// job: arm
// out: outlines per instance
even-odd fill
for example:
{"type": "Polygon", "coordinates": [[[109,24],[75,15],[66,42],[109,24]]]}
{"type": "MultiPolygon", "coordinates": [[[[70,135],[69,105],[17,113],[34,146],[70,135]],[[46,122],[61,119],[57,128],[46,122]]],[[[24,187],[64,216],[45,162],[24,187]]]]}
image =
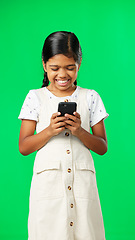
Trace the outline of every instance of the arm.
{"type": "Polygon", "coordinates": [[[40,132],[34,135],[34,134],[36,127],[36,121],[32,120],[22,120],[19,139],[19,150],[22,155],[27,155],[43,147],[51,138],[52,137],[58,134],[64,130],[65,128],[65,122],[62,120],[65,120],[65,117],[56,117],[60,114],[57,113],[54,113],[51,118],[49,126],[40,132]],[[63,122],[58,122],[61,121],[63,122]]]}
{"type": "Polygon", "coordinates": [[[107,151],[107,142],[105,129],[104,122],[102,119],[99,123],[95,124],[92,128],[92,133],[94,134],[91,134],[82,128],[79,135],[78,134],[78,138],[84,143],[84,145],[93,151],[100,155],[102,155],[106,153],[107,151]]]}
{"type": "Polygon", "coordinates": [[[87,148],[95,152],[100,155],[102,155],[106,153],[107,151],[107,140],[105,128],[103,119],[92,127],[92,133],[94,134],[91,134],[81,127],[81,123],[80,116],[77,112],[75,112],[74,116],[66,114],[67,117],[73,120],[74,121],[68,120],[64,121],[68,124],[70,124],[73,126],[66,125],[66,128],[70,129],[73,135],[74,135],[80,139],[87,148]]]}

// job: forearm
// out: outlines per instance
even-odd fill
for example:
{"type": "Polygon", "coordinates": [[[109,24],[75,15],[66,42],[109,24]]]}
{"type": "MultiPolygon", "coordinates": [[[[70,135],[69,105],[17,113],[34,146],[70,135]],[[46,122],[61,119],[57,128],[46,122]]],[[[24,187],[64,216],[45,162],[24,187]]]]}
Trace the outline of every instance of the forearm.
{"type": "Polygon", "coordinates": [[[24,156],[28,155],[33,152],[38,150],[44,146],[49,140],[52,136],[50,133],[48,126],[47,128],[41,131],[41,132],[31,136],[25,137],[21,143],[19,143],[19,148],[20,154],[21,152],[24,156]]]}
{"type": "Polygon", "coordinates": [[[87,148],[91,150],[100,155],[102,155],[106,153],[107,151],[107,145],[106,141],[102,138],[98,136],[96,136],[92,134],[91,134],[84,129],[82,127],[78,135],[77,136],[83,143],[87,148]]]}

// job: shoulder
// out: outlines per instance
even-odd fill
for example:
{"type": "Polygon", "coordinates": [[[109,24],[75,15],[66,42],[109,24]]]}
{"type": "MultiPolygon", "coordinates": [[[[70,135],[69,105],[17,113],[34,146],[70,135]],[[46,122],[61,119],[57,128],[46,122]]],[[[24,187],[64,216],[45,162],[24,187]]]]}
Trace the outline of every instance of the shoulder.
{"type": "Polygon", "coordinates": [[[93,96],[99,95],[98,92],[97,92],[93,89],[83,88],[79,86],[78,87],[79,91],[85,91],[89,93],[87,94],[93,94],[93,96]]]}
{"type": "Polygon", "coordinates": [[[97,98],[99,96],[98,92],[97,92],[93,89],[88,89],[88,95],[92,97],[97,98]]]}
{"type": "Polygon", "coordinates": [[[44,93],[45,89],[43,88],[39,88],[37,89],[33,89],[29,90],[28,97],[32,97],[32,99],[37,99],[35,100],[40,101],[40,95],[44,93]]]}
{"type": "Polygon", "coordinates": [[[33,89],[29,90],[29,92],[30,94],[39,95],[40,93],[45,91],[44,88],[39,88],[37,89],[33,89]]]}
{"type": "Polygon", "coordinates": [[[39,108],[39,107],[41,104],[40,96],[40,92],[44,90],[36,89],[33,89],[29,90],[29,91],[26,96],[24,101],[23,108],[26,104],[26,106],[33,107],[34,106],[39,108]]]}
{"type": "Polygon", "coordinates": [[[85,92],[86,93],[88,102],[89,102],[93,99],[95,99],[95,100],[99,98],[101,96],[97,93],[99,92],[97,92],[93,89],[83,88],[79,86],[78,87],[79,91],[85,92]]]}

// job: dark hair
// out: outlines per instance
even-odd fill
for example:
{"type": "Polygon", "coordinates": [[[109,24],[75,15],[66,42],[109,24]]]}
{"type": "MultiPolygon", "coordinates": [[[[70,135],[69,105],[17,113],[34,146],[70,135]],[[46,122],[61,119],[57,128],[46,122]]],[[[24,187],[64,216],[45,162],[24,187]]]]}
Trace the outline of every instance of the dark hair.
{"type": "MultiPolygon", "coordinates": [[[[42,60],[43,60],[45,64],[49,59],[55,55],[60,54],[62,54],[70,58],[71,57],[73,57],[76,63],[77,62],[79,64],[82,57],[82,52],[80,44],[78,39],[74,33],[65,31],[58,31],[52,33],[46,38],[43,46],[42,55],[42,60]]],[[[49,82],[49,80],[47,76],[47,74],[44,70],[44,76],[43,83],[42,87],[48,86],[49,82]]],[[[77,85],[77,81],[75,81],[74,84],[77,85]]]]}

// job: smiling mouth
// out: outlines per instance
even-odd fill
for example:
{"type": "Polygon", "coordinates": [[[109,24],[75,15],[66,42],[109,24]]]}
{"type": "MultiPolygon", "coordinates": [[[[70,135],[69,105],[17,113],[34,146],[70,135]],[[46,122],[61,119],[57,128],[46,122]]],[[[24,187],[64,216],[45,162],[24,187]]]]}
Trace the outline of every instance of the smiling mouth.
{"type": "Polygon", "coordinates": [[[70,79],[64,80],[60,80],[56,79],[57,82],[61,84],[67,83],[70,79]]]}
{"type": "Polygon", "coordinates": [[[70,81],[70,79],[64,80],[62,80],[56,79],[57,84],[62,87],[67,86],[69,81],[70,81]]]}

